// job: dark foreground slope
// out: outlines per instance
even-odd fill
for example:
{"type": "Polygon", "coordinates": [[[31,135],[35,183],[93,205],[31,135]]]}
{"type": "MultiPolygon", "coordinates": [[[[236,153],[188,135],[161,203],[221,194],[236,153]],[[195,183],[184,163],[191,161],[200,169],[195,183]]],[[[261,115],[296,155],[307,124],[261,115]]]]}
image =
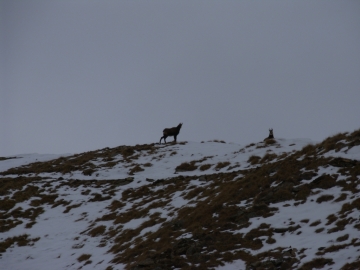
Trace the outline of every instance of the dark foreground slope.
{"type": "Polygon", "coordinates": [[[104,149],[16,167],[1,172],[0,241],[1,263],[10,268],[42,269],[49,262],[57,269],[285,269],[360,269],[360,130],[351,133],[338,134],[318,144],[311,144],[300,149],[290,148],[302,142],[283,140],[272,140],[240,148],[236,145],[183,143],[161,147],[154,145],[126,146],[110,149],[104,149]],[[196,148],[195,153],[188,150],[196,148]]]}

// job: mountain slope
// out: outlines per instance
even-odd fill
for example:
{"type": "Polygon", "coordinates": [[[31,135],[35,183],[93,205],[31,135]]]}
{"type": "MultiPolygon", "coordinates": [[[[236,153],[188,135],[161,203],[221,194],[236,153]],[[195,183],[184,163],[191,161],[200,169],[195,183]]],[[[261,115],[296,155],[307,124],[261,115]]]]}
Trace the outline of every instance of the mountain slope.
{"type": "Polygon", "coordinates": [[[277,139],[251,144],[244,147],[219,141],[205,142],[181,142],[177,144],[123,146],[98,150],[75,155],[53,156],[35,154],[0,159],[1,202],[0,213],[0,262],[7,269],[45,269],[50,263],[54,269],[275,269],[358,269],[360,265],[359,251],[360,209],[360,130],[350,133],[338,134],[317,144],[305,139],[277,139]]]}

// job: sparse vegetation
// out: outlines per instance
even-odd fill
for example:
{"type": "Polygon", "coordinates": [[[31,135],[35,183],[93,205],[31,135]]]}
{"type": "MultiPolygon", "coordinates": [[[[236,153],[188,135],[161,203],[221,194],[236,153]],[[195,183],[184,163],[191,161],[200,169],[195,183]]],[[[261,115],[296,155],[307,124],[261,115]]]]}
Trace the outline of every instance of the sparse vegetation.
{"type": "Polygon", "coordinates": [[[318,203],[320,203],[330,201],[334,199],[334,196],[332,195],[323,195],[319,197],[316,201],[318,203]]]}
{"type": "Polygon", "coordinates": [[[106,230],[106,226],[102,225],[98,226],[90,230],[88,234],[93,237],[95,237],[103,234],[106,230]]]}
{"type": "Polygon", "coordinates": [[[8,248],[16,244],[19,246],[30,246],[35,245],[33,244],[41,238],[37,237],[39,238],[30,238],[28,234],[24,234],[22,235],[9,238],[6,238],[4,241],[0,242],[0,253],[1,253],[5,252],[8,248]]]}
{"type": "MultiPolygon", "coordinates": [[[[126,168],[125,173],[135,174],[155,165],[158,159],[169,167],[167,160],[180,156],[177,144],[109,148],[45,162],[38,162],[8,170],[0,177],[0,232],[6,232],[18,226],[29,231],[41,221],[38,217],[47,209],[57,208],[67,216],[78,215],[74,222],[85,221],[88,226],[83,229],[72,248],[76,254],[73,258],[84,265],[92,263],[90,254],[79,255],[86,242],[84,238],[95,237],[101,247],[107,247],[109,252],[113,254],[112,264],[122,263],[129,269],[213,269],[227,262],[238,260],[244,261],[248,269],[320,269],[329,267],[333,264],[332,253],[351,246],[356,248],[360,245],[357,239],[351,240],[348,227],[360,230],[360,223],[354,216],[360,209],[359,189],[360,163],[355,160],[320,156],[328,150],[343,151],[360,144],[360,130],[349,134],[339,134],[316,145],[310,145],[297,152],[273,154],[275,140],[250,145],[233,154],[255,151],[246,162],[258,166],[240,168],[240,164],[232,161],[230,155],[217,164],[209,156],[182,163],[175,168],[176,175],[162,179],[145,179],[134,177],[112,180],[83,180],[73,179],[69,176],[44,177],[34,176],[43,173],[72,173],[95,177],[101,168],[126,168]],[[268,218],[276,217],[282,207],[298,207],[315,201],[319,204],[339,204],[340,211],[332,213],[326,219],[308,218],[280,220],[278,224],[268,224],[268,218]],[[306,235],[307,231],[324,237],[329,235],[332,243],[316,251],[316,258],[304,264],[304,257],[309,251],[279,246],[279,237],[306,235]],[[105,205],[94,218],[91,212],[81,210],[84,205],[105,205]],[[139,222],[138,226],[128,227],[131,222],[139,222]],[[194,172],[189,177],[179,172],[194,172]],[[77,195],[76,200],[70,199],[73,192],[77,195]],[[152,162],[141,163],[136,160],[148,160],[152,162]],[[268,148],[262,149],[256,148],[261,144],[268,148]],[[180,201],[186,201],[180,206],[176,204],[180,201]],[[259,253],[259,248],[268,248],[259,253]],[[339,194],[332,193],[339,188],[339,194]],[[131,187],[123,186],[132,182],[131,187]]],[[[0,253],[16,245],[33,245],[38,239],[26,235],[4,239],[0,244],[0,253]]],[[[355,269],[359,264],[355,261],[345,265],[342,269],[355,269]]]]}
{"type": "Polygon", "coordinates": [[[226,143],[226,142],[222,140],[218,140],[217,139],[208,141],[209,142],[224,143],[226,143]]]}
{"type": "Polygon", "coordinates": [[[258,164],[261,159],[261,157],[252,155],[253,156],[250,156],[247,162],[251,164],[252,165],[258,164]]]}
{"type": "Polygon", "coordinates": [[[210,164],[204,164],[199,167],[200,171],[205,171],[211,168],[213,166],[210,164]]]}
{"type": "Polygon", "coordinates": [[[265,139],[265,144],[268,145],[272,145],[276,143],[276,140],[274,139],[267,139],[266,141],[265,139]]]}
{"type": "Polygon", "coordinates": [[[183,163],[178,166],[177,166],[175,170],[178,172],[194,171],[195,170],[199,167],[195,165],[195,162],[189,162],[191,163],[185,162],[183,163]]]}
{"type": "Polygon", "coordinates": [[[220,162],[215,166],[215,170],[219,170],[226,167],[230,165],[232,163],[225,161],[227,162],[220,162]]]}
{"type": "Polygon", "coordinates": [[[144,171],[144,170],[140,165],[136,164],[128,173],[129,175],[133,175],[138,172],[144,171]]]}
{"type": "Polygon", "coordinates": [[[77,258],[77,259],[79,262],[86,261],[92,256],[89,254],[82,254],[82,255],[77,258]]]}

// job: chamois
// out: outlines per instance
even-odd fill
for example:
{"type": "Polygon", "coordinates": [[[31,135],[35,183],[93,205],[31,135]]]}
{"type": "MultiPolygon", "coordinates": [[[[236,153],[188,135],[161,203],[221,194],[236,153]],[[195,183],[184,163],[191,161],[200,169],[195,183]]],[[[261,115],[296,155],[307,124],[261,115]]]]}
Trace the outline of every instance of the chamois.
{"type": "Polygon", "coordinates": [[[269,129],[269,136],[268,137],[264,139],[264,141],[268,139],[273,139],[274,137],[273,133],[273,129],[269,129]]]}
{"type": "Polygon", "coordinates": [[[177,136],[179,133],[183,123],[180,123],[177,127],[167,128],[166,127],[163,131],[163,135],[160,139],[160,143],[161,145],[161,140],[164,139],[165,144],[166,142],[166,138],[169,136],[173,136],[174,138],[174,142],[176,142],[177,136]]]}

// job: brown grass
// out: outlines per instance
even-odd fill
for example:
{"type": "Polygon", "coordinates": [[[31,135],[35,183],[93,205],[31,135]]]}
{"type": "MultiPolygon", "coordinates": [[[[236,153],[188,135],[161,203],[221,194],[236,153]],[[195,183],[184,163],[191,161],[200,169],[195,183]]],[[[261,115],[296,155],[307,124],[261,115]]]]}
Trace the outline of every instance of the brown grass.
{"type": "Polygon", "coordinates": [[[16,244],[19,246],[31,246],[35,244],[33,243],[37,241],[41,238],[29,238],[29,236],[28,234],[24,234],[22,235],[9,238],[6,238],[4,241],[0,242],[0,253],[6,252],[7,248],[11,247],[11,246],[16,244]]]}
{"type": "Polygon", "coordinates": [[[221,162],[217,163],[217,165],[215,166],[215,170],[219,170],[228,166],[232,163],[229,162],[221,162]]]}
{"type": "Polygon", "coordinates": [[[266,163],[271,161],[277,158],[277,155],[276,154],[266,153],[262,159],[261,158],[260,163],[266,163]]]}
{"type": "Polygon", "coordinates": [[[334,196],[332,195],[323,195],[319,197],[316,201],[318,203],[320,203],[330,201],[334,199],[334,196]]]}
{"type": "Polygon", "coordinates": [[[89,258],[93,255],[89,254],[83,254],[76,259],[80,262],[89,260],[89,258]]]}
{"type": "Polygon", "coordinates": [[[105,225],[101,225],[99,226],[98,226],[92,229],[88,232],[88,236],[89,235],[93,237],[100,236],[98,235],[103,235],[106,230],[106,226],[105,225]]]}
{"type": "Polygon", "coordinates": [[[274,139],[267,139],[264,141],[266,145],[272,145],[276,143],[276,140],[274,139]]]}
{"type": "Polygon", "coordinates": [[[183,163],[176,167],[175,169],[177,172],[181,172],[192,171],[196,170],[198,167],[199,166],[195,165],[195,162],[189,162],[191,163],[186,162],[184,163],[183,163]]]}
{"type": "Polygon", "coordinates": [[[346,235],[341,236],[336,239],[337,242],[340,242],[345,241],[349,239],[349,234],[344,234],[346,235]]]}
{"type": "Polygon", "coordinates": [[[320,269],[324,269],[325,266],[334,264],[333,260],[330,258],[315,258],[315,259],[302,265],[299,269],[303,270],[320,269]]]}
{"type": "Polygon", "coordinates": [[[199,167],[200,171],[204,171],[210,169],[212,166],[212,164],[206,164],[202,165],[199,167]]]}
{"type": "MultiPolygon", "coordinates": [[[[180,176],[155,180],[139,188],[125,188],[118,197],[119,186],[128,183],[126,179],[114,181],[90,180],[69,180],[59,179],[55,184],[48,179],[36,178],[29,178],[24,175],[20,178],[0,178],[0,194],[5,203],[0,205],[0,229],[5,231],[16,226],[25,219],[25,227],[30,227],[37,222],[36,218],[43,210],[41,206],[47,204],[56,207],[62,205],[67,211],[80,206],[56,197],[56,188],[63,187],[76,190],[83,196],[88,196],[89,202],[109,200],[108,206],[100,218],[91,223],[82,233],[92,237],[98,237],[102,246],[109,245],[109,249],[114,255],[113,263],[124,263],[128,269],[174,269],[213,269],[228,261],[239,259],[245,261],[249,269],[321,269],[332,263],[331,259],[317,258],[299,268],[299,259],[302,255],[283,260],[284,249],[279,247],[254,255],[256,252],[246,252],[241,249],[257,250],[267,244],[276,243],[274,234],[301,233],[300,225],[290,220],[284,227],[274,228],[264,223],[244,234],[233,234],[230,230],[239,230],[250,225],[251,219],[271,216],[278,210],[270,207],[270,203],[281,202],[287,205],[293,204],[290,200],[295,200],[298,205],[305,202],[315,188],[327,189],[337,185],[343,189],[343,193],[336,199],[330,195],[323,195],[318,198],[317,203],[341,202],[348,198],[352,200],[344,204],[340,212],[328,216],[326,225],[333,224],[328,233],[344,230],[347,224],[353,224],[355,228],[360,228],[350,216],[351,212],[360,208],[360,201],[349,192],[357,194],[358,178],[360,174],[358,163],[323,158],[318,155],[327,149],[341,149],[345,147],[339,143],[340,136],[336,139],[329,139],[324,145],[308,146],[300,151],[279,157],[269,152],[262,158],[255,156],[249,158],[249,164],[262,164],[256,168],[231,172],[211,173],[206,174],[206,186],[189,187],[190,181],[198,179],[198,176],[180,176]],[[319,166],[333,166],[331,162],[338,166],[338,174],[347,175],[347,180],[337,181],[337,175],[319,175],[319,166]],[[189,205],[176,210],[171,204],[175,192],[180,192],[183,198],[190,200],[189,205]],[[124,224],[132,220],[144,217],[150,218],[134,230],[123,230],[124,224]],[[149,215],[150,209],[167,209],[168,219],[162,218],[160,212],[149,215]],[[158,224],[160,228],[154,232],[149,232],[143,237],[139,237],[141,231],[158,224]],[[31,206],[27,211],[15,205],[20,202],[26,202],[31,206]],[[191,237],[185,241],[179,237],[187,232],[191,237]],[[108,221],[111,226],[98,225],[100,221],[108,221]],[[123,207],[130,202],[134,205],[126,211],[123,207]],[[272,262],[282,259],[282,264],[277,266],[272,262]],[[245,200],[246,206],[237,206],[245,200]],[[96,193],[91,193],[92,188],[97,188],[96,193]]],[[[70,172],[74,170],[93,174],[98,169],[91,161],[95,158],[103,161],[108,166],[114,166],[119,162],[124,162],[129,169],[149,167],[150,164],[135,164],[140,155],[159,156],[156,146],[148,145],[139,146],[110,148],[59,159],[55,161],[31,164],[23,167],[16,168],[11,172],[28,173],[35,173],[43,171],[70,172]]],[[[187,171],[199,169],[204,171],[211,168],[211,164],[203,164],[209,157],[205,157],[200,160],[195,160],[179,165],[176,169],[187,171]]],[[[338,244],[323,250],[318,255],[323,257],[325,253],[346,247],[349,236],[344,232],[336,240],[338,244]]],[[[347,135],[343,143],[347,146],[357,145],[360,135],[360,131],[353,136],[347,135]]],[[[321,221],[310,222],[307,218],[301,221],[303,227],[313,226],[316,233],[324,233],[325,228],[315,228],[321,221]]],[[[83,254],[78,260],[90,265],[91,254],[83,254]]],[[[162,157],[178,154],[171,150],[162,157]]],[[[0,248],[6,249],[6,244],[1,243],[0,248]]],[[[82,218],[88,216],[84,212],[82,218]]]]}
{"type": "Polygon", "coordinates": [[[314,222],[309,225],[309,226],[313,227],[318,225],[321,224],[321,220],[318,220],[314,222]]]}
{"type": "Polygon", "coordinates": [[[250,156],[247,162],[251,164],[252,165],[258,164],[260,162],[261,158],[261,157],[253,155],[251,156],[250,156]]]}
{"type": "Polygon", "coordinates": [[[92,162],[92,160],[102,160],[106,162],[105,166],[109,167],[113,167],[119,162],[129,162],[137,159],[139,155],[135,154],[142,152],[150,154],[154,153],[156,150],[155,144],[143,144],[145,145],[127,146],[121,146],[113,148],[106,148],[74,155],[69,157],[61,157],[57,159],[46,162],[37,162],[27,165],[15,168],[12,168],[4,172],[1,172],[0,175],[7,175],[16,174],[18,175],[46,173],[54,173],[56,172],[66,174],[75,171],[82,171],[86,175],[92,175],[96,171],[97,167],[92,162]],[[123,159],[116,162],[114,160],[114,156],[122,155],[123,159]]]}
{"type": "Polygon", "coordinates": [[[132,168],[130,169],[128,173],[129,175],[133,175],[138,172],[144,171],[144,170],[141,166],[137,164],[138,165],[136,165],[132,168]]]}

